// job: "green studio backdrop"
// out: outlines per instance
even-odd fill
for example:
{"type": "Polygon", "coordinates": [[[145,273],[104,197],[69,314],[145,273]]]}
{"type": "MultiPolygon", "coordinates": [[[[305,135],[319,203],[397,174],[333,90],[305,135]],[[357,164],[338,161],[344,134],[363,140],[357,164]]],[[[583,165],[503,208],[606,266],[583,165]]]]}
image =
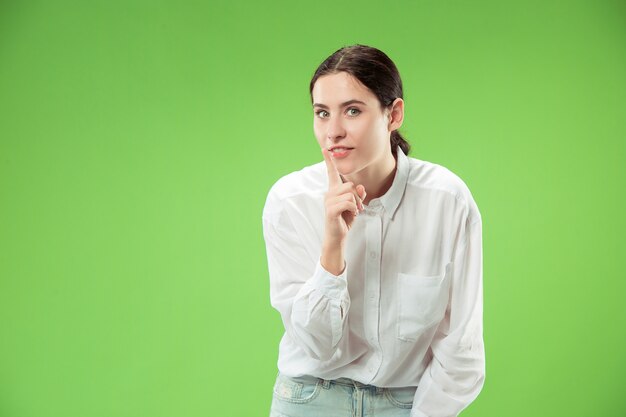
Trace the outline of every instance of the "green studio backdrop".
{"type": "Polygon", "coordinates": [[[406,111],[402,131],[412,144],[411,156],[444,165],[460,176],[471,189],[483,216],[485,327],[487,377],[483,392],[462,416],[625,416],[626,345],[623,266],[625,222],[626,8],[621,1],[559,1],[233,2],[115,1],[75,2],[61,1],[0,2],[0,417],[268,416],[283,322],[269,303],[269,283],[260,216],[268,189],[280,176],[322,160],[315,138],[307,85],[318,63],[341,46],[360,43],[381,48],[396,62],[404,80],[406,111]]]}

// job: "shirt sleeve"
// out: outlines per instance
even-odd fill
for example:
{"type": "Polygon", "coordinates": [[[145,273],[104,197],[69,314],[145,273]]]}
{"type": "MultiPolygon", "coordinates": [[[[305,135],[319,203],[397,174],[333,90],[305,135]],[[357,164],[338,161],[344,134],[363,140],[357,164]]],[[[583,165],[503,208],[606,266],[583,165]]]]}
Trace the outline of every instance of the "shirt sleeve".
{"type": "Polygon", "coordinates": [[[456,416],[477,397],[484,383],[485,373],[484,347],[482,329],[482,222],[480,218],[472,222],[468,219],[462,229],[458,246],[454,254],[450,301],[444,318],[438,328],[431,345],[433,357],[422,376],[415,395],[411,417],[447,417],[456,416]]]}
{"type": "Polygon", "coordinates": [[[330,359],[335,352],[343,335],[347,330],[347,317],[350,306],[350,300],[347,287],[347,264],[341,274],[336,276],[323,268],[318,257],[313,257],[306,249],[285,211],[281,210],[279,214],[263,217],[263,228],[270,280],[270,294],[271,304],[280,314],[287,334],[308,356],[322,361],[330,359]]]}

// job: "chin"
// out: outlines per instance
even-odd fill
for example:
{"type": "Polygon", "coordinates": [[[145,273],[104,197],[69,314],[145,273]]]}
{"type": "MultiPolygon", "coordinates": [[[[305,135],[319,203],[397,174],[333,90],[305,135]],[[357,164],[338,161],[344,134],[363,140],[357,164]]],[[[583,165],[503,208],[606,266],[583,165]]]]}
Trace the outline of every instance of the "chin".
{"type": "Polygon", "coordinates": [[[352,164],[347,164],[337,163],[336,166],[337,170],[341,175],[345,177],[346,176],[353,175],[359,171],[359,169],[352,164]]]}

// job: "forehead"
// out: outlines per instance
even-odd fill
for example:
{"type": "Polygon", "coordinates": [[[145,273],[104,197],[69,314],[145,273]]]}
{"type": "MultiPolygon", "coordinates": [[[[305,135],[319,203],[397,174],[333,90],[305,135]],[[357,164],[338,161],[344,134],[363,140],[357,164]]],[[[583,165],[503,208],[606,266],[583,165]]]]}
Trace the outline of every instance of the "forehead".
{"type": "Polygon", "coordinates": [[[316,81],[312,91],[314,102],[329,105],[335,105],[353,99],[358,99],[366,102],[372,102],[376,100],[375,95],[357,79],[351,75],[343,71],[337,73],[321,76],[316,81]]]}

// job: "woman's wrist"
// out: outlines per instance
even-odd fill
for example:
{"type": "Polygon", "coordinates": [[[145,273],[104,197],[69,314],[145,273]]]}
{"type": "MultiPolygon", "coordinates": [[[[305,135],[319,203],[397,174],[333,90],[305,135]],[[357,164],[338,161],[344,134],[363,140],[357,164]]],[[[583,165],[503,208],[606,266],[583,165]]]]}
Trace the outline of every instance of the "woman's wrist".
{"type": "Polygon", "coordinates": [[[343,247],[343,243],[344,242],[326,238],[322,246],[322,252],[320,260],[321,266],[330,273],[338,276],[344,271],[345,267],[344,252],[343,247]]]}

